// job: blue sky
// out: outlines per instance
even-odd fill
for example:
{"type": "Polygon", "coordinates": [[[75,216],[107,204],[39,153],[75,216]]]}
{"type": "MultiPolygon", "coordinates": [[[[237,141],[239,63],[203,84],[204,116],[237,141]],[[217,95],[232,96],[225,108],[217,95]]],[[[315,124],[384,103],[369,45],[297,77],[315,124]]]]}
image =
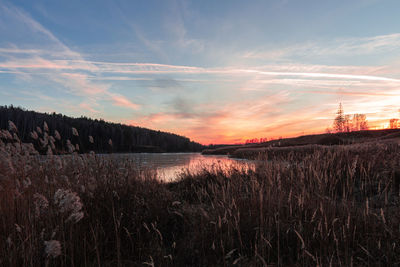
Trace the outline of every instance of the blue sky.
{"type": "Polygon", "coordinates": [[[371,127],[384,127],[390,118],[399,117],[400,99],[400,32],[399,1],[369,0],[347,1],[298,1],[292,0],[270,1],[0,1],[0,105],[13,105],[44,112],[55,112],[78,117],[82,115],[182,134],[202,143],[241,142],[249,138],[291,136],[306,133],[322,132],[331,125],[339,102],[343,103],[346,114],[365,113],[371,127]]]}

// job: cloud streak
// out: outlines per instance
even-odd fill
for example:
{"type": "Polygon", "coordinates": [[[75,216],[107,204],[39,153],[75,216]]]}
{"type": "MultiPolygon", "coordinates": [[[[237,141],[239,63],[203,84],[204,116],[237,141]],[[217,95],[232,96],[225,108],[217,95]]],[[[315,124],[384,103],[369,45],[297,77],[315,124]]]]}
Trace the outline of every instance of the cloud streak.
{"type": "MultiPolygon", "coordinates": [[[[39,58],[35,58],[26,60],[22,59],[0,63],[0,68],[7,69],[38,69],[42,70],[47,69],[71,70],[78,71],[89,71],[95,73],[105,73],[136,74],[199,74],[222,75],[258,75],[271,76],[294,77],[321,78],[348,80],[363,80],[372,81],[393,82],[400,83],[400,79],[374,75],[333,73],[325,72],[294,72],[289,70],[295,66],[291,65],[287,67],[283,66],[275,66],[270,68],[290,69],[287,71],[272,71],[248,68],[233,68],[229,67],[223,68],[205,68],[190,66],[170,65],[147,63],[127,63],[105,62],[98,62],[78,60],[56,60],[50,61],[39,58]]],[[[307,69],[318,68],[322,67],[318,65],[316,66],[306,66],[307,69]]],[[[299,65],[296,69],[300,69],[304,65],[299,65]]],[[[337,65],[336,69],[341,68],[337,65]]]]}
{"type": "Polygon", "coordinates": [[[134,103],[130,101],[125,97],[120,95],[111,95],[111,97],[113,101],[114,105],[131,109],[136,110],[140,108],[140,105],[134,103]]]}
{"type": "Polygon", "coordinates": [[[345,38],[338,38],[334,40],[315,42],[308,42],[301,44],[297,44],[294,46],[289,46],[278,49],[272,49],[266,50],[260,49],[253,51],[249,51],[243,54],[242,58],[255,59],[277,60],[286,59],[297,56],[317,57],[322,56],[324,57],[329,56],[367,55],[394,51],[400,47],[400,33],[392,33],[392,34],[372,36],[373,37],[345,38]]]}

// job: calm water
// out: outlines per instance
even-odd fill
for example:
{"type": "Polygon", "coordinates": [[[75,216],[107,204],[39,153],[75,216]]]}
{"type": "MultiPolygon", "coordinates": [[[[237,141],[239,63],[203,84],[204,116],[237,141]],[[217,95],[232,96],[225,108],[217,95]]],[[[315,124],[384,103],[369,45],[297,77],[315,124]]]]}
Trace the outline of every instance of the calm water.
{"type": "Polygon", "coordinates": [[[213,155],[202,155],[199,153],[137,153],[133,154],[119,154],[123,157],[127,157],[142,170],[149,170],[147,169],[155,170],[160,178],[161,179],[168,182],[178,179],[181,173],[186,170],[193,172],[197,172],[204,168],[209,169],[218,168],[222,168],[222,170],[226,170],[232,167],[249,169],[250,168],[254,168],[253,163],[247,160],[236,159],[228,158],[227,156],[213,155]]]}

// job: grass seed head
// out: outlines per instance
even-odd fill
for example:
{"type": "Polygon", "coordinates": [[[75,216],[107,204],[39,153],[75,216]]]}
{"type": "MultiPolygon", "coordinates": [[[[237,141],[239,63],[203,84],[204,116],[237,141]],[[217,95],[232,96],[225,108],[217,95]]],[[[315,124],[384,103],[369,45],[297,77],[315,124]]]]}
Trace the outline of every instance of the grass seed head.
{"type": "Polygon", "coordinates": [[[16,126],[13,122],[9,120],[8,123],[9,132],[10,131],[16,133],[18,132],[18,130],[16,126]]]}
{"type": "Polygon", "coordinates": [[[61,140],[61,137],[58,131],[56,130],[55,129],[54,134],[55,139],[60,140],[61,140]]]}
{"type": "Polygon", "coordinates": [[[43,125],[43,130],[46,132],[50,131],[49,130],[48,126],[46,122],[44,122],[43,125]]]}
{"type": "Polygon", "coordinates": [[[70,191],[71,190],[58,189],[55,194],[54,197],[54,201],[56,205],[60,208],[60,212],[63,213],[70,213],[69,217],[68,217],[67,221],[72,221],[76,223],[82,219],[84,214],[81,210],[83,206],[83,205],[80,198],[77,193],[70,191]]]}
{"type": "Polygon", "coordinates": [[[55,240],[51,240],[47,241],[44,241],[45,249],[45,253],[47,257],[55,258],[61,255],[61,245],[59,241],[55,240]]]}
{"type": "Polygon", "coordinates": [[[39,139],[38,138],[38,135],[36,131],[32,131],[30,134],[31,138],[35,140],[39,139]]]}
{"type": "Polygon", "coordinates": [[[76,128],[72,127],[72,134],[75,136],[79,136],[79,134],[76,128]]]}
{"type": "Polygon", "coordinates": [[[45,196],[41,194],[37,193],[35,193],[33,197],[34,197],[35,203],[34,201],[35,207],[35,216],[38,217],[47,212],[49,206],[49,202],[45,196]]]}

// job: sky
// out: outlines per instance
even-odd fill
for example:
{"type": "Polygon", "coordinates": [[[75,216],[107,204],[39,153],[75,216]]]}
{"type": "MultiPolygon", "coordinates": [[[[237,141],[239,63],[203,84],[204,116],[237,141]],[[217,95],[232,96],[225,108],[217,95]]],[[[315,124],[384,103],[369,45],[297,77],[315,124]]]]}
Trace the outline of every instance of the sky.
{"type": "Polygon", "coordinates": [[[86,1],[22,0],[8,1],[0,0],[0,105],[13,105],[41,112],[54,112],[76,117],[83,116],[180,134],[203,144],[240,143],[248,139],[288,137],[323,132],[331,126],[340,102],[346,114],[364,113],[371,129],[386,127],[390,118],[400,118],[400,0],[321,0],[207,1],[152,0],[140,1],[86,1]]]}

